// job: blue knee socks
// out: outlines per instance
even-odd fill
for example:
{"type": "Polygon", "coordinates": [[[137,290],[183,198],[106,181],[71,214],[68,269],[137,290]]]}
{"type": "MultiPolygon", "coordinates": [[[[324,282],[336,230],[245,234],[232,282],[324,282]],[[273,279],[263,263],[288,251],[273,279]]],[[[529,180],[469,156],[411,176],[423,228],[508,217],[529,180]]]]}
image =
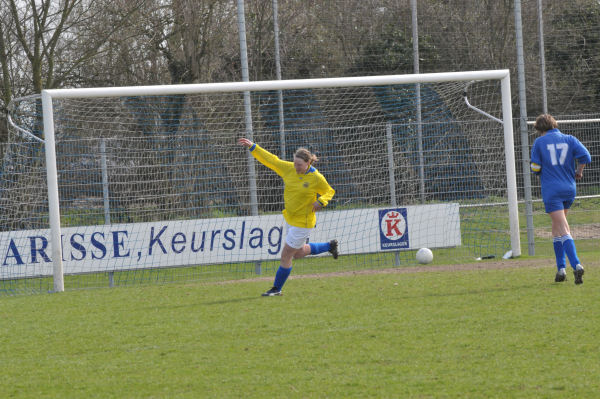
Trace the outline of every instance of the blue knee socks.
{"type": "Polygon", "coordinates": [[[281,290],[291,272],[292,268],[283,268],[281,265],[277,270],[273,286],[281,290]]]}
{"type": "Polygon", "coordinates": [[[311,251],[311,255],[314,255],[329,251],[330,249],[330,245],[327,241],[323,243],[309,243],[309,244],[311,251]]]}
{"type": "Polygon", "coordinates": [[[580,263],[580,261],[577,255],[576,247],[575,246],[574,241],[570,234],[568,234],[561,237],[562,245],[571,265],[574,270],[576,269],[576,265],[580,263]]]}
{"type": "Polygon", "coordinates": [[[562,242],[561,237],[554,237],[553,240],[553,244],[556,260],[557,268],[558,270],[563,269],[566,267],[566,260],[565,253],[562,242]]]}

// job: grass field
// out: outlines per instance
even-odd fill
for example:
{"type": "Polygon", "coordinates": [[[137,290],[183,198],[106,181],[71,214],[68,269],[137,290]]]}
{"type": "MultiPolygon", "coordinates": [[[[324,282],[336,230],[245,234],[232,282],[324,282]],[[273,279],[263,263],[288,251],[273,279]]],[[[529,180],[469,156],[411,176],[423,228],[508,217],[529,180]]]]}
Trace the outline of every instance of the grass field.
{"type": "Polygon", "coordinates": [[[441,266],[403,268],[387,272],[297,277],[289,280],[283,297],[263,298],[258,295],[271,284],[271,278],[223,283],[171,284],[121,288],[71,291],[59,294],[6,297],[0,298],[0,396],[4,398],[243,398],[273,397],[358,398],[370,397],[421,398],[588,398],[600,397],[600,366],[597,349],[600,338],[600,297],[597,252],[580,253],[587,267],[583,286],[574,286],[571,273],[566,283],[553,284],[553,260],[536,258],[478,264],[462,268],[441,266]]]}

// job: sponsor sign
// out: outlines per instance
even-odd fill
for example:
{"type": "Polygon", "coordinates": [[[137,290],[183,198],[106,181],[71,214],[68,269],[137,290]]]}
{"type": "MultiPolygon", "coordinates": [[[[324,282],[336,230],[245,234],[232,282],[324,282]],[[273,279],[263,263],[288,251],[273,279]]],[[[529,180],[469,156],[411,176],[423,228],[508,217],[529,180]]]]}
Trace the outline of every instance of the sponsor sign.
{"type": "Polygon", "coordinates": [[[379,210],[380,243],[381,243],[380,249],[384,250],[395,249],[404,249],[409,248],[409,239],[407,221],[407,208],[396,208],[394,209],[387,209],[379,210]]]}
{"type": "MultiPolygon", "coordinates": [[[[63,228],[61,232],[62,257],[64,272],[68,274],[207,264],[217,264],[278,259],[285,240],[285,225],[282,215],[261,216],[88,226],[63,228]]],[[[324,242],[335,238],[339,241],[341,254],[356,254],[395,250],[408,250],[423,247],[448,247],[460,245],[460,232],[458,204],[440,204],[397,208],[361,209],[319,212],[317,216],[317,225],[310,237],[311,242],[324,242]]],[[[0,232],[0,279],[8,279],[53,275],[51,243],[49,230],[28,230],[22,231],[0,232]]]]}

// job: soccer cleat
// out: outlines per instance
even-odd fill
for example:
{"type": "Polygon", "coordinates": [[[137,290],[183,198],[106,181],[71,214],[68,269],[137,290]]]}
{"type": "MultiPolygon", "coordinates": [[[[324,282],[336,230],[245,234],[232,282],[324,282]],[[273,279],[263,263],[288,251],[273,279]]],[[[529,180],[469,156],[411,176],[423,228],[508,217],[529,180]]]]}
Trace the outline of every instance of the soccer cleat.
{"type": "Polygon", "coordinates": [[[339,254],[338,251],[338,241],[336,240],[332,240],[328,243],[330,244],[330,248],[329,251],[332,255],[334,259],[337,259],[339,254]]]}
{"type": "Polygon", "coordinates": [[[582,265],[578,264],[577,263],[575,270],[574,269],[575,284],[581,284],[584,282],[583,281],[582,277],[584,273],[584,269],[582,265]]]}
{"type": "Polygon", "coordinates": [[[561,268],[556,274],[555,278],[555,282],[564,282],[566,279],[566,272],[564,268],[561,268]]]}
{"type": "Polygon", "coordinates": [[[281,296],[282,294],[282,293],[281,289],[278,288],[273,286],[273,287],[261,295],[264,296],[281,296]]]}

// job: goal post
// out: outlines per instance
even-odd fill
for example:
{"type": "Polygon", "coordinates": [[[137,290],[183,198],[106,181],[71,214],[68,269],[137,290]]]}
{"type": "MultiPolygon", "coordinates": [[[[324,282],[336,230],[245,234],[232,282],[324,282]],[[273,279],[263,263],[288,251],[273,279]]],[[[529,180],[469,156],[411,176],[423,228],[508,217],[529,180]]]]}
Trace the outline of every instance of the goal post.
{"type": "MultiPolygon", "coordinates": [[[[51,252],[53,291],[64,291],[65,276],[115,272],[128,279],[150,271],[187,274],[179,268],[194,270],[192,279],[222,273],[223,265],[252,264],[257,261],[277,263],[283,235],[281,182],[275,174],[259,164],[253,182],[249,182],[247,158],[234,139],[244,134],[243,92],[251,92],[254,141],[277,155],[279,147],[289,150],[286,159],[300,146],[310,147],[322,160],[316,165],[337,192],[332,203],[320,213],[311,241],[340,239],[342,254],[336,268],[395,266],[414,263],[414,251],[425,245],[454,260],[512,251],[512,257],[521,256],[509,70],[420,74],[155,86],[63,89],[44,90],[41,95],[49,225],[48,247],[20,248],[46,233],[29,231],[11,242],[11,232],[4,232],[12,246],[0,248],[7,270],[0,280],[14,279],[27,251],[41,256],[43,248],[51,252]],[[280,132],[275,94],[279,91],[284,95],[285,132],[280,132]],[[423,149],[415,144],[417,130],[423,135],[423,149]],[[415,111],[423,112],[417,129],[415,111]],[[467,105],[463,98],[466,85],[469,89],[467,105]],[[426,163],[419,173],[419,156],[426,163]],[[259,215],[251,215],[250,208],[257,207],[259,215]],[[421,89],[416,100],[414,85],[421,89]],[[285,136],[285,147],[278,141],[285,136]]],[[[227,266],[228,274],[239,266],[227,266]]]]}
{"type": "Polygon", "coordinates": [[[501,80],[502,104],[503,127],[506,163],[507,189],[507,194],[509,205],[509,218],[512,256],[517,257],[521,255],[520,240],[518,209],[518,201],[515,163],[513,130],[512,123],[512,111],[509,74],[501,80]]]}
{"type": "Polygon", "coordinates": [[[46,162],[47,181],[50,234],[50,239],[52,250],[53,278],[53,284],[54,292],[60,292],[64,291],[64,272],[62,258],[60,211],[57,169],[54,126],[53,107],[51,94],[43,90],[42,95],[43,121],[46,162]]]}

